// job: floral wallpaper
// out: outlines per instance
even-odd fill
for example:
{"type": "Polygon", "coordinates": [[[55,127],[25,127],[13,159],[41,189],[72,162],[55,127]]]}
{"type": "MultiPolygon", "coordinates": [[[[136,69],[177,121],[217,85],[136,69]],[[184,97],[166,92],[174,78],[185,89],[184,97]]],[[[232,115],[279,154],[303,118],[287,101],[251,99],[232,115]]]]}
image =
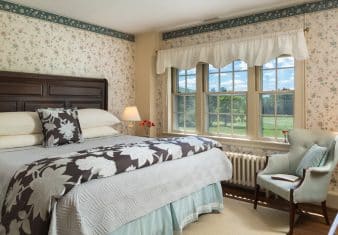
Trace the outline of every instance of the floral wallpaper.
{"type": "MultiPolygon", "coordinates": [[[[122,113],[124,107],[134,103],[134,54],[135,46],[132,42],[66,26],[3,11],[0,11],[0,70],[9,71],[40,73],[86,77],[108,78],[109,88],[109,110],[114,114],[118,116],[122,113]]],[[[118,129],[127,128],[119,126],[118,129]]]]}
{"type": "MultiPolygon", "coordinates": [[[[338,8],[330,10],[322,11],[301,15],[237,27],[204,33],[162,41],[161,49],[165,49],[215,41],[238,38],[257,35],[265,33],[277,32],[307,27],[311,28],[306,34],[307,45],[310,54],[310,58],[305,62],[305,105],[306,117],[305,124],[307,128],[319,128],[338,132],[338,65],[338,8]]],[[[162,110],[157,110],[157,114],[159,126],[166,126],[167,121],[162,110]]],[[[157,107],[166,107],[165,104],[167,98],[164,91],[158,97],[157,101],[158,103],[157,107]]],[[[338,167],[331,183],[331,190],[338,191],[338,167]]],[[[257,152],[257,149],[240,148],[236,147],[236,151],[249,152],[257,152]]],[[[157,89],[166,90],[165,85],[159,84],[157,89]]],[[[269,150],[263,150],[264,154],[270,152],[269,150]]],[[[231,146],[226,146],[227,149],[231,149],[231,146]]],[[[165,79],[160,80],[165,81],[165,79]]]]}

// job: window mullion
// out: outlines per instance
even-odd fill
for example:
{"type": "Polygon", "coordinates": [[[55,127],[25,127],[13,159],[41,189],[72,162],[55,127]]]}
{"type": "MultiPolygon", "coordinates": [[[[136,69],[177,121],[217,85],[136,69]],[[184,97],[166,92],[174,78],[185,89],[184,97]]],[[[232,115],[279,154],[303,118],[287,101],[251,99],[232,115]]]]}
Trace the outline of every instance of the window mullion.
{"type": "Polygon", "coordinates": [[[278,86],[278,62],[276,57],[276,66],[275,75],[276,79],[275,84],[275,91],[274,98],[275,106],[274,104],[275,108],[275,118],[273,119],[275,119],[274,134],[276,139],[278,135],[277,134],[277,102],[278,86]]]}
{"type": "Polygon", "coordinates": [[[183,102],[184,100],[183,105],[184,103],[183,110],[183,121],[184,119],[183,131],[186,132],[186,95],[183,96],[183,102]]]}
{"type": "Polygon", "coordinates": [[[220,111],[220,107],[219,102],[220,104],[219,100],[220,98],[218,94],[217,97],[217,134],[220,134],[220,125],[219,127],[220,123],[220,117],[219,119],[220,114],[219,109],[220,111]]]}

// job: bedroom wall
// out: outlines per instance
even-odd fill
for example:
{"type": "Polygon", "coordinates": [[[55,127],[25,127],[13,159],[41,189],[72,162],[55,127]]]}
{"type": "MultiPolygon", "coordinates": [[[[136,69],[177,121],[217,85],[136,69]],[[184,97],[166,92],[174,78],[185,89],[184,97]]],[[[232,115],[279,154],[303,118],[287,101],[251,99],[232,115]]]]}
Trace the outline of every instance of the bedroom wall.
{"type": "MultiPolygon", "coordinates": [[[[52,74],[67,75],[85,77],[107,78],[109,85],[109,110],[117,116],[121,114],[125,106],[134,104],[134,88],[135,62],[134,58],[135,48],[135,43],[128,41],[74,28],[4,11],[0,11],[0,70],[52,74]]],[[[120,125],[118,129],[125,128],[120,125]]]]}
{"type": "MultiPolygon", "coordinates": [[[[156,108],[155,96],[153,95],[155,91],[156,73],[154,66],[156,59],[156,51],[159,47],[160,40],[161,36],[159,32],[149,32],[136,35],[135,64],[135,105],[137,106],[140,113],[141,119],[147,119],[153,121],[156,119],[156,113],[153,111],[157,109],[156,108]]],[[[146,134],[143,127],[136,127],[136,134],[141,136],[146,134]]],[[[151,127],[150,132],[150,136],[156,136],[156,129],[151,127]]]]}
{"type": "MultiPolygon", "coordinates": [[[[162,41],[161,45],[161,49],[172,48],[214,41],[257,35],[265,33],[283,31],[306,27],[310,27],[310,31],[306,35],[307,44],[310,55],[310,59],[305,62],[305,107],[306,115],[305,122],[307,128],[319,128],[328,130],[338,132],[338,47],[338,8],[331,10],[321,11],[313,13],[254,24],[220,30],[162,41]]],[[[166,125],[165,104],[166,97],[164,92],[156,92],[161,95],[157,96],[157,107],[163,107],[157,110],[157,121],[164,130],[166,125]]],[[[234,146],[230,143],[224,147],[227,149],[243,152],[251,152],[259,154],[265,154],[269,152],[269,149],[253,148],[249,146],[234,146]]],[[[335,175],[332,180],[330,190],[334,191],[338,193],[338,169],[336,169],[335,175]]],[[[161,74],[162,79],[158,83],[157,90],[166,91],[165,79],[161,74]]]]}

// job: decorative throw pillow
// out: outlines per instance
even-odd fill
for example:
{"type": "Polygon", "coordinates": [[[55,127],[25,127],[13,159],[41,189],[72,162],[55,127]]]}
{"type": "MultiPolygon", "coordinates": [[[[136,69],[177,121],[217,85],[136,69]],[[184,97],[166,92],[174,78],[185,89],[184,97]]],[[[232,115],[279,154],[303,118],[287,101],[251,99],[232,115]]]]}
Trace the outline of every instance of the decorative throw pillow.
{"type": "Polygon", "coordinates": [[[300,176],[301,178],[303,175],[303,169],[306,169],[310,167],[316,167],[320,166],[321,162],[323,162],[327,152],[327,148],[325,147],[318,146],[317,144],[313,144],[310,149],[308,149],[303,158],[300,162],[296,170],[296,175],[300,176]]]}
{"type": "Polygon", "coordinates": [[[74,143],[78,143],[83,141],[83,137],[78,118],[78,113],[76,109],[50,108],[45,109],[38,109],[37,111],[39,115],[42,125],[44,138],[43,145],[46,147],[52,147],[67,144],[74,143]]]}

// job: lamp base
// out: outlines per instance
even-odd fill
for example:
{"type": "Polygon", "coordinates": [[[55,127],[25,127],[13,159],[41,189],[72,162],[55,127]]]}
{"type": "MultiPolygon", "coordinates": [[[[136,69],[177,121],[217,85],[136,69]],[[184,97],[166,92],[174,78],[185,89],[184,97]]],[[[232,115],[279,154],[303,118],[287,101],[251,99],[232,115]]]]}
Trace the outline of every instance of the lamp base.
{"type": "Polygon", "coordinates": [[[128,123],[128,128],[133,128],[134,126],[134,122],[130,121],[128,123]]]}

